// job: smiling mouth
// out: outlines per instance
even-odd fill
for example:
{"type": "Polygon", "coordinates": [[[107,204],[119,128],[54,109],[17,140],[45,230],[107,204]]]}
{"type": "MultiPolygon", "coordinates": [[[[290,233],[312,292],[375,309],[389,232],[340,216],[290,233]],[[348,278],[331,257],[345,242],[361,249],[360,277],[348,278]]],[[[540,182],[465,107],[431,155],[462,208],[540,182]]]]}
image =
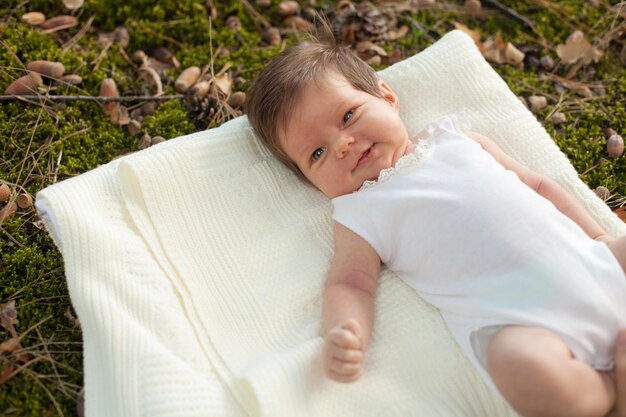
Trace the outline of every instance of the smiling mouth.
{"type": "Polygon", "coordinates": [[[373,145],[361,154],[357,162],[356,167],[358,167],[369,161],[372,158],[373,154],[372,149],[373,149],[375,145],[373,145]]]}

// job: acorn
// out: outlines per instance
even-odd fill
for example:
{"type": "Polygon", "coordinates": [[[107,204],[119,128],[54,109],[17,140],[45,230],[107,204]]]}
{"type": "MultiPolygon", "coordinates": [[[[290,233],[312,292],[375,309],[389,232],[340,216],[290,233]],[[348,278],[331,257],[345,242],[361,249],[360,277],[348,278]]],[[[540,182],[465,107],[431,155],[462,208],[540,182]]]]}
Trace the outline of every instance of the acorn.
{"type": "Polygon", "coordinates": [[[133,53],[131,60],[137,64],[142,64],[148,60],[148,57],[146,53],[142,50],[138,50],[133,53]]]}
{"type": "Polygon", "coordinates": [[[297,1],[283,1],[279,4],[278,9],[278,13],[282,16],[290,16],[298,14],[300,10],[300,7],[297,1]]]}
{"type": "Polygon", "coordinates": [[[31,195],[27,193],[23,193],[19,195],[18,196],[16,200],[18,208],[25,209],[32,207],[33,203],[33,199],[31,195]]]}
{"type": "Polygon", "coordinates": [[[46,33],[56,32],[57,31],[73,27],[78,24],[78,20],[76,17],[68,15],[61,15],[45,20],[41,25],[42,29],[44,29],[46,33]]]}
{"type": "Polygon", "coordinates": [[[141,108],[144,115],[151,115],[155,113],[157,108],[157,103],[153,101],[148,101],[143,104],[142,104],[141,108]]]}
{"type": "Polygon", "coordinates": [[[28,74],[17,79],[12,83],[5,89],[5,95],[29,95],[37,93],[37,88],[43,85],[43,81],[40,75],[36,72],[32,72],[28,74]]]}
{"type": "Polygon", "coordinates": [[[554,124],[561,124],[565,122],[566,122],[566,117],[564,113],[560,112],[554,112],[552,115],[552,119],[554,124]]]}
{"type": "MultiPolygon", "coordinates": [[[[107,78],[102,81],[100,89],[100,96],[107,97],[118,97],[119,95],[117,87],[115,81],[111,78],[107,78]]],[[[105,114],[110,115],[114,113],[118,106],[118,102],[107,102],[102,105],[105,114]]]]}
{"type": "Polygon", "coordinates": [[[207,81],[201,81],[197,83],[189,90],[189,94],[190,94],[198,98],[202,98],[208,94],[210,87],[210,83],[207,81]]]}
{"type": "Polygon", "coordinates": [[[609,137],[606,144],[608,155],[614,158],[618,158],[623,155],[624,149],[624,140],[620,135],[614,134],[609,137]]]}
{"type": "Polygon", "coordinates": [[[39,12],[28,12],[21,16],[20,20],[25,23],[34,26],[41,25],[46,19],[44,14],[39,12]]]}
{"type": "Polygon", "coordinates": [[[53,78],[59,78],[64,75],[65,69],[62,63],[42,60],[37,60],[28,63],[26,69],[53,78]]]}
{"type": "Polygon", "coordinates": [[[132,119],[131,119],[127,125],[127,129],[130,135],[132,136],[136,136],[139,132],[142,126],[140,122],[136,120],[132,119]]]}
{"type": "Polygon", "coordinates": [[[305,9],[304,7],[302,14],[305,19],[311,22],[313,22],[315,19],[317,15],[317,11],[312,7],[306,7],[305,9]]]}
{"type": "Polygon", "coordinates": [[[232,15],[234,16],[229,16],[226,20],[226,25],[231,31],[235,32],[239,32],[241,28],[241,23],[240,19],[236,16],[232,15]]]}
{"type": "Polygon", "coordinates": [[[3,184],[1,185],[0,186],[0,202],[3,203],[7,202],[10,198],[12,193],[10,188],[7,184],[3,184]]]}
{"type": "Polygon", "coordinates": [[[547,107],[547,98],[544,96],[528,96],[527,99],[530,109],[532,112],[536,112],[540,111],[546,107],[547,107]]]}
{"type": "Polygon", "coordinates": [[[475,15],[481,12],[481,2],[478,0],[465,0],[465,2],[464,7],[466,12],[471,15],[475,15]]]}
{"type": "Polygon", "coordinates": [[[138,145],[138,149],[141,150],[148,148],[150,145],[151,147],[151,138],[149,134],[145,133],[142,137],[138,145]]]}
{"type": "Polygon", "coordinates": [[[184,93],[188,91],[198,80],[201,74],[201,69],[196,66],[192,66],[185,69],[175,81],[175,89],[180,93],[184,93]]]}
{"type": "Polygon", "coordinates": [[[232,107],[235,108],[239,108],[243,106],[246,100],[246,96],[245,92],[241,91],[237,91],[230,96],[228,100],[228,104],[232,107]]]}
{"type": "Polygon", "coordinates": [[[84,0],[62,0],[63,3],[66,8],[70,10],[76,10],[83,6],[84,2],[84,0]]]}
{"type": "Polygon", "coordinates": [[[74,74],[65,74],[67,75],[63,75],[60,79],[61,81],[67,83],[67,84],[76,85],[80,84],[82,81],[82,77],[78,75],[74,74]]]}
{"type": "Polygon", "coordinates": [[[281,35],[279,29],[272,27],[271,27],[262,32],[262,36],[265,41],[270,45],[273,46],[279,45],[281,42],[281,35]]]}
{"type": "Polygon", "coordinates": [[[311,27],[311,23],[303,18],[299,16],[290,16],[286,18],[284,23],[286,27],[293,28],[294,28],[299,31],[306,31],[310,29],[311,27]]]}
{"type": "Polygon", "coordinates": [[[0,223],[1,225],[4,221],[15,213],[17,209],[17,206],[15,202],[11,202],[6,205],[1,209],[0,210],[0,223]]]}
{"type": "Polygon", "coordinates": [[[164,47],[157,47],[153,48],[149,51],[149,55],[161,62],[172,65],[176,68],[180,68],[180,64],[173,53],[164,47]]]}
{"type": "Polygon", "coordinates": [[[161,136],[154,136],[156,137],[152,137],[150,143],[151,143],[150,147],[151,146],[164,142],[165,140],[166,139],[161,136]]]}

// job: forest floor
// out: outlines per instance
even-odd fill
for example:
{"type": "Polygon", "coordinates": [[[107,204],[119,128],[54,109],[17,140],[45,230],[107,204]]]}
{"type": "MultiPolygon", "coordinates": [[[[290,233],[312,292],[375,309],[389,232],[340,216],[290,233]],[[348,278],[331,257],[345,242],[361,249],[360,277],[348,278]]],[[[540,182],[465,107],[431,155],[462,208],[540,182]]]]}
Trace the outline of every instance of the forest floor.
{"type": "Polygon", "coordinates": [[[247,87],[268,59],[301,38],[316,10],[328,15],[341,42],[349,44],[377,70],[417,53],[455,27],[472,34],[488,60],[509,86],[530,108],[575,167],[581,178],[623,219],[626,199],[626,160],[622,155],[626,121],[626,2],[602,0],[480,0],[349,1],[205,0],[86,0],[4,0],[0,6],[0,252],[0,416],[72,416],[82,413],[83,375],[81,327],[69,299],[61,256],[46,232],[31,202],[37,192],[46,186],[80,174],[120,156],[143,149],[161,141],[220,125],[241,113],[247,87]],[[105,102],[100,98],[120,95],[124,101],[105,102]],[[184,69],[198,67],[179,79],[184,69]]]}

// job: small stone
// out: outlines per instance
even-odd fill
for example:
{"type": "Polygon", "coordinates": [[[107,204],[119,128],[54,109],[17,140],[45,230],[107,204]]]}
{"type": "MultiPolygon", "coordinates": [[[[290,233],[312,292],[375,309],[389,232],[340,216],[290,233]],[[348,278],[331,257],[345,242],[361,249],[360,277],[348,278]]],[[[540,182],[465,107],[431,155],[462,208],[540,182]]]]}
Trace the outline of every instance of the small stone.
{"type": "Polygon", "coordinates": [[[552,57],[548,55],[545,55],[540,58],[540,63],[542,67],[548,70],[552,69],[554,66],[554,61],[552,57]]]}
{"type": "Polygon", "coordinates": [[[547,98],[544,96],[529,96],[527,99],[529,106],[531,111],[536,113],[542,110],[546,107],[547,107],[547,98]]]}
{"type": "Polygon", "coordinates": [[[132,136],[136,136],[139,132],[142,126],[140,122],[134,119],[131,119],[127,126],[128,133],[132,136]]]}
{"type": "Polygon", "coordinates": [[[616,134],[609,137],[607,141],[607,151],[609,155],[614,158],[618,158],[623,155],[624,149],[624,143],[623,138],[619,135],[616,134]]]}
{"type": "Polygon", "coordinates": [[[161,136],[156,136],[151,139],[151,146],[164,142],[165,140],[166,139],[161,136]]]}
{"type": "Polygon", "coordinates": [[[146,133],[146,134],[143,135],[138,145],[138,149],[141,150],[145,149],[151,146],[151,139],[150,135],[146,133]]]}
{"type": "Polygon", "coordinates": [[[34,26],[41,25],[46,19],[44,14],[39,12],[28,12],[21,16],[20,20],[25,23],[34,26]]]}
{"type": "Polygon", "coordinates": [[[31,195],[27,193],[23,193],[19,195],[18,196],[16,202],[17,202],[17,206],[22,209],[26,209],[32,207],[33,203],[33,200],[31,195]]]}
{"type": "Polygon", "coordinates": [[[148,58],[147,54],[142,50],[136,50],[132,55],[132,61],[136,63],[137,64],[142,64],[145,62],[147,62],[148,58]]]}
{"type": "Polygon", "coordinates": [[[7,202],[10,198],[12,193],[11,189],[7,184],[3,184],[1,185],[0,186],[0,202],[3,203],[7,202]]]}
{"type": "Polygon", "coordinates": [[[566,121],[566,117],[564,113],[560,112],[554,112],[552,115],[552,119],[554,124],[561,124],[565,122],[566,121]]]}
{"type": "Polygon", "coordinates": [[[594,193],[601,199],[604,201],[608,200],[611,194],[608,188],[603,186],[598,186],[598,187],[594,189],[594,193]]]}

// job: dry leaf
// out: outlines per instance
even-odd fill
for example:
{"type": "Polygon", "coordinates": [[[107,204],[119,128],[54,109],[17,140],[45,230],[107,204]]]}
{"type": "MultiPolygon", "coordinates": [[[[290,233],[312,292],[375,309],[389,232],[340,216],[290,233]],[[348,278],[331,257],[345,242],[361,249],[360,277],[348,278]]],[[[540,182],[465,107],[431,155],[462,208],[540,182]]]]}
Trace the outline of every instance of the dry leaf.
{"type": "Polygon", "coordinates": [[[11,300],[6,303],[0,305],[0,325],[10,332],[13,337],[17,337],[17,333],[14,325],[18,323],[17,316],[17,311],[15,307],[15,300],[11,300]]]}
{"type": "Polygon", "coordinates": [[[582,31],[576,30],[568,37],[565,44],[561,44],[557,46],[556,51],[557,55],[561,58],[562,62],[566,64],[573,64],[581,60],[586,65],[592,62],[598,62],[603,55],[604,52],[592,46],[586,39],[582,31]]]}
{"type": "Polygon", "coordinates": [[[480,34],[477,32],[470,29],[465,25],[461,23],[455,21],[453,23],[456,29],[460,30],[464,32],[470,36],[474,41],[477,46],[481,49],[482,49],[482,45],[480,41],[480,34]]]}
{"type": "Polygon", "coordinates": [[[614,212],[622,221],[626,223],[626,206],[622,206],[615,210],[614,212]]]}

